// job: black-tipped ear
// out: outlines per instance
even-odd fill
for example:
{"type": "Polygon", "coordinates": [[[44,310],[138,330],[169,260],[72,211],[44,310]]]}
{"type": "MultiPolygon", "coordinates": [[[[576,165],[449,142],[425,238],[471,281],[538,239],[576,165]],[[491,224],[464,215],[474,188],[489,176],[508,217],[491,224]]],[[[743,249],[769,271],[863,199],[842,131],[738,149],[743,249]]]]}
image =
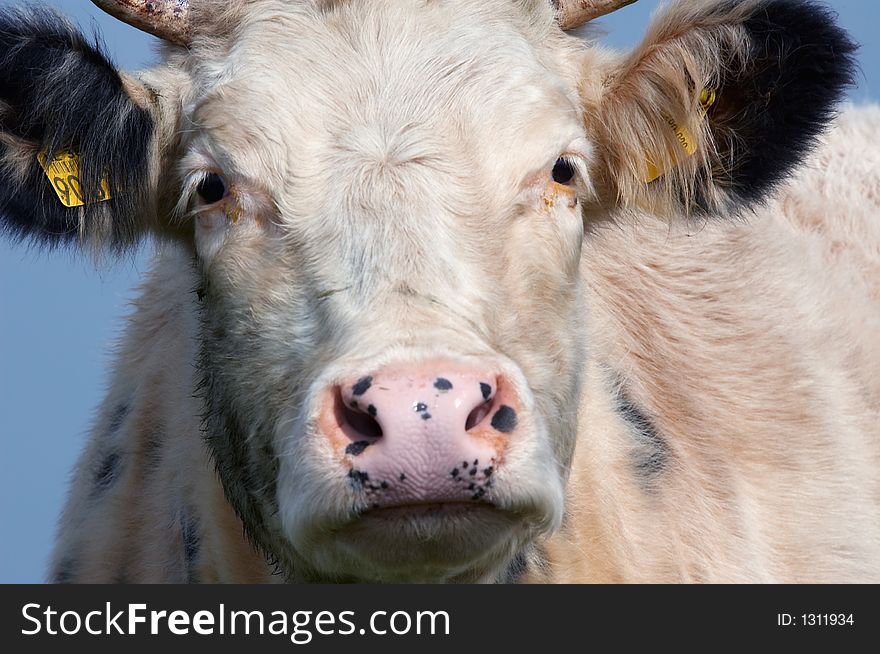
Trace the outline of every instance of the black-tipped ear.
{"type": "Polygon", "coordinates": [[[13,237],[51,245],[82,239],[119,248],[134,242],[143,231],[143,211],[150,206],[151,190],[149,181],[154,123],[149,111],[132,100],[120,75],[97,42],[92,43],[55,12],[39,9],[0,11],[0,228],[13,237]],[[46,164],[59,161],[48,175],[38,159],[41,154],[49,158],[46,164]],[[65,162],[58,158],[67,151],[76,157],[65,162]],[[99,201],[109,191],[110,200],[99,201]]]}
{"type": "Polygon", "coordinates": [[[717,150],[712,176],[716,183],[728,189],[738,202],[748,204],[758,202],[802,161],[815,143],[815,139],[828,125],[847,88],[855,82],[855,44],[836,23],[836,14],[816,2],[799,0],[767,0],[758,4],[742,25],[750,44],[747,61],[732,61],[731,70],[721,75],[716,104],[709,110],[708,121],[717,150]]]}
{"type": "Polygon", "coordinates": [[[801,162],[815,144],[817,135],[826,129],[855,74],[855,46],[826,7],[811,0],[715,0],[691,3],[683,0],[670,6],[656,17],[644,42],[609,75],[606,93],[593,116],[587,117],[598,137],[601,166],[599,187],[608,202],[621,202],[669,215],[711,213],[730,215],[759,202],[801,162]]]}

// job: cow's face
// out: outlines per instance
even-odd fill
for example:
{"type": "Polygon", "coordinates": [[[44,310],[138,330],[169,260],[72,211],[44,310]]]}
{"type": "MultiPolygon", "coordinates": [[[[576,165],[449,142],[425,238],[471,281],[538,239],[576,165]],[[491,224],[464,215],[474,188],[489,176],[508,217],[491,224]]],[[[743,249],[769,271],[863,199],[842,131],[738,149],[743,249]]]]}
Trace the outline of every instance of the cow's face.
{"type": "Polygon", "coordinates": [[[187,48],[168,48],[165,64],[138,80],[122,76],[82,37],[47,12],[0,15],[0,228],[50,243],[75,239],[118,249],[147,232],[175,239],[193,251],[200,279],[200,369],[209,445],[224,487],[252,538],[294,579],[471,580],[492,578],[529,540],[561,523],[565,482],[578,430],[579,378],[590,349],[578,272],[585,221],[613,219],[616,211],[649,210],[671,220],[682,215],[730,213],[759,200],[798,163],[825,124],[852,73],[852,45],[824,9],[798,0],[680,1],[656,17],[644,44],[625,57],[582,46],[559,31],[548,2],[496,0],[301,2],[99,2],[140,24],[187,48]],[[104,176],[113,199],[68,208],[51,195],[36,155],[70,149],[78,157],[85,198],[95,196],[104,176]],[[189,10],[184,30],[173,26],[189,10]]]}
{"type": "Polygon", "coordinates": [[[511,6],[507,16],[479,9],[464,14],[446,3],[400,4],[343,3],[323,15],[288,7],[267,21],[249,23],[237,34],[232,55],[195,54],[201,82],[187,110],[180,177],[204,283],[202,353],[211,445],[232,501],[255,512],[262,542],[294,571],[304,565],[337,578],[418,579],[482,578],[534,536],[560,524],[564,481],[574,445],[580,365],[584,357],[584,318],[577,273],[584,228],[578,198],[586,194],[592,146],[585,136],[573,80],[546,48],[539,50],[525,37],[511,6]]]}

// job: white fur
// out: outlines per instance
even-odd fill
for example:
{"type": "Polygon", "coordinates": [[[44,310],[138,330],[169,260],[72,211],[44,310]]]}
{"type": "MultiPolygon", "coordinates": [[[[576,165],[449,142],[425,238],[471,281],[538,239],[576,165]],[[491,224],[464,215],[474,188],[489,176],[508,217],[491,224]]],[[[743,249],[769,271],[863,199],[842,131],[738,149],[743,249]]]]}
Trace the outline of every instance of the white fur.
{"type": "MultiPolygon", "coordinates": [[[[496,579],[516,552],[533,542],[546,549],[549,564],[529,577],[565,581],[854,581],[880,578],[880,504],[878,422],[880,415],[880,300],[870,272],[880,266],[878,157],[877,109],[850,110],[813,164],[748,223],[711,222],[691,232],[630,209],[585,236],[581,205],[594,203],[594,134],[584,131],[585,94],[601,86],[582,77],[588,68],[599,78],[618,60],[561,35],[545,2],[330,2],[323,8],[266,0],[216,7],[218,25],[188,51],[168,50],[174,79],[163,116],[184,128],[165,154],[177,164],[165,187],[184,235],[162,246],[120,349],[110,393],[78,472],[60,533],[53,568],[72,566],[76,580],[169,581],[191,576],[193,562],[182,561],[180,516],[196,516],[202,531],[196,576],[203,581],[263,581],[271,570],[242,537],[242,525],[224,496],[202,438],[200,416],[227,411],[242,421],[249,463],[265,468],[278,462],[275,492],[257,487],[264,541],[290,580],[406,579],[428,581],[496,579]],[[398,567],[369,562],[339,535],[359,505],[332,445],[316,430],[317,397],[328,384],[386,363],[440,356],[497,363],[516,382],[525,406],[493,499],[524,518],[466,563],[407,568],[407,551],[393,552],[398,567]],[[634,431],[613,408],[622,378],[627,392],[653,416],[670,449],[669,463],[648,492],[633,469],[634,431]],[[205,171],[222,172],[231,194],[217,206],[202,207],[192,190],[205,171]],[[123,453],[120,477],[95,500],[94,471],[109,446],[123,453]],[[549,172],[560,155],[574,156],[582,173],[576,191],[553,183],[549,172]],[[210,412],[194,391],[204,366],[212,371],[210,412]],[[130,406],[120,430],[107,434],[114,406],[130,406]],[[151,468],[149,435],[160,434],[161,463],[151,468]],[[198,357],[199,339],[207,337],[208,358],[198,357]],[[206,284],[207,296],[201,304],[192,291],[206,284]]],[[[161,89],[172,77],[159,68],[144,78],[161,89]]],[[[462,527],[460,559],[477,531],[462,527]]]]}

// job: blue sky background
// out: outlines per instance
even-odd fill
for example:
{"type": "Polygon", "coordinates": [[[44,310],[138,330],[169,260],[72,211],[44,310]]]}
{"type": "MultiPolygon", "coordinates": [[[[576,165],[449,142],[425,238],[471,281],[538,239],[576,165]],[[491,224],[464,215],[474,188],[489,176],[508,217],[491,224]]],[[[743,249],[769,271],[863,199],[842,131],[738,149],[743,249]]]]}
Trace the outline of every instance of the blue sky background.
{"type": "MultiPolygon", "coordinates": [[[[0,241],[0,583],[43,581],[56,527],[73,467],[83,446],[96,408],[103,397],[114,339],[118,336],[136,284],[148,258],[144,250],[121,262],[97,267],[87,257],[68,251],[43,252],[0,241]]],[[[86,30],[99,29],[116,64],[133,71],[151,65],[157,40],[106,16],[86,0],[54,0],[37,3],[58,7],[86,30]]],[[[841,23],[861,45],[859,86],[850,95],[855,102],[880,101],[880,4],[874,0],[831,0],[827,2],[839,12],[841,23]]],[[[607,33],[604,42],[620,49],[636,44],[643,33],[658,0],[641,0],[599,21],[607,33]]],[[[0,8],[24,3],[0,0],[0,8]]]]}

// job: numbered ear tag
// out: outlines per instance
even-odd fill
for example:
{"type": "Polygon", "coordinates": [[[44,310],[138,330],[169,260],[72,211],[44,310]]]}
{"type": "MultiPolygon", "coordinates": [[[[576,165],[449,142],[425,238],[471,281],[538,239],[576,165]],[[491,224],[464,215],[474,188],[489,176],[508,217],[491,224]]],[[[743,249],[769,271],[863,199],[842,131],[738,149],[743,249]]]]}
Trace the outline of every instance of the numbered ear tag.
{"type": "Polygon", "coordinates": [[[109,200],[110,196],[109,181],[105,175],[102,179],[97,197],[85,197],[80,179],[79,156],[71,151],[59,151],[50,162],[45,151],[38,154],[37,158],[62,204],[67,207],[78,207],[87,204],[109,200]]]}
{"type": "MultiPolygon", "coordinates": [[[[679,150],[669,150],[670,162],[675,163],[680,160],[694,155],[697,150],[697,140],[686,128],[670,116],[663,115],[664,122],[673,133],[679,146],[679,150]]],[[[717,96],[717,91],[713,88],[707,87],[702,89],[699,100],[700,106],[700,119],[705,119],[709,110],[715,103],[717,96]]],[[[652,158],[648,156],[645,182],[649,183],[657,179],[666,172],[665,168],[655,163],[652,158]]]]}

